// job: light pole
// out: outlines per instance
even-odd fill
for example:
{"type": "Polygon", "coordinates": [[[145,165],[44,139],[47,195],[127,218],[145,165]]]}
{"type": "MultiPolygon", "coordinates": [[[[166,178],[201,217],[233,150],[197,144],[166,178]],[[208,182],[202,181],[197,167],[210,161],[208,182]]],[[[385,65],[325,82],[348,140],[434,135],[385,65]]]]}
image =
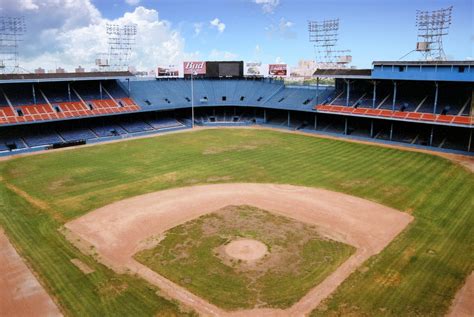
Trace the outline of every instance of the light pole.
{"type": "Polygon", "coordinates": [[[197,74],[196,73],[194,70],[191,74],[191,99],[192,117],[192,128],[194,128],[194,89],[193,76],[197,74]]]}

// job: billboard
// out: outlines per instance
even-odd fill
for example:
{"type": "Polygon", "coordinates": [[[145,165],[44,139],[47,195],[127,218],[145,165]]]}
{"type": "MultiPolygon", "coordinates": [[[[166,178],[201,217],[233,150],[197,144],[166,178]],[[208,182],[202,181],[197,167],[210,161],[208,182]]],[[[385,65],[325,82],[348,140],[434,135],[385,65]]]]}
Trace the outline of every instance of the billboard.
{"type": "Polygon", "coordinates": [[[270,76],[287,76],[287,64],[269,64],[269,68],[268,73],[270,76]]]}
{"type": "Polygon", "coordinates": [[[157,77],[178,77],[179,75],[179,71],[176,65],[171,65],[167,66],[158,66],[156,74],[157,77]]]}
{"type": "Polygon", "coordinates": [[[245,74],[248,76],[261,76],[263,75],[262,70],[262,63],[260,62],[247,62],[245,66],[245,74]]]}
{"type": "Polygon", "coordinates": [[[206,62],[202,61],[189,61],[187,62],[183,62],[183,67],[184,75],[189,75],[193,74],[200,75],[205,75],[206,73],[206,62]]]}

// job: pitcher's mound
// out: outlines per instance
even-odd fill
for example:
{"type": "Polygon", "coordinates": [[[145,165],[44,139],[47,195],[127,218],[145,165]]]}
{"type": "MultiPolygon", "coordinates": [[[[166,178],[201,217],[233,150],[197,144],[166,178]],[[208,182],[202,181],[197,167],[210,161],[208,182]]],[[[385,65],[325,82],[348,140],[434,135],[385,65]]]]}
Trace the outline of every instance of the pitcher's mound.
{"type": "Polygon", "coordinates": [[[259,241],[251,239],[238,239],[240,240],[235,240],[231,242],[225,246],[225,253],[229,256],[236,259],[246,261],[254,261],[258,260],[262,258],[267,254],[268,250],[267,246],[263,243],[259,241]]]}

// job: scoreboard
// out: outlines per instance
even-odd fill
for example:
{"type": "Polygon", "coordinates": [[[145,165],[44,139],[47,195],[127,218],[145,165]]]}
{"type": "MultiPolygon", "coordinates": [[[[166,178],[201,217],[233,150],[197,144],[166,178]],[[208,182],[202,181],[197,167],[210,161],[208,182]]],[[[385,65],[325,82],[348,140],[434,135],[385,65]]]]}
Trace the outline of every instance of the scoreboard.
{"type": "Polygon", "coordinates": [[[212,78],[223,77],[243,77],[243,61],[213,61],[211,62],[206,62],[206,69],[207,67],[206,77],[212,78]]]}
{"type": "Polygon", "coordinates": [[[209,61],[205,62],[184,62],[184,73],[185,77],[190,77],[191,74],[193,74],[197,77],[210,78],[219,78],[223,77],[228,78],[238,78],[244,76],[244,65],[243,61],[209,61]],[[199,67],[199,71],[195,71],[198,67],[195,65],[200,65],[203,64],[202,67],[199,67]]]}

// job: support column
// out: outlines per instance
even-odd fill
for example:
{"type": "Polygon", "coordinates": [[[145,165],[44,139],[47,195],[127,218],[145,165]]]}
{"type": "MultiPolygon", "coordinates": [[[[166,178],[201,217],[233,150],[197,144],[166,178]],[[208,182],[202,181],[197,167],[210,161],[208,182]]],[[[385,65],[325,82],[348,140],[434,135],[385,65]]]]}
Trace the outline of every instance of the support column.
{"type": "Polygon", "coordinates": [[[317,114],[315,114],[314,123],[314,129],[317,130],[317,114]]]}
{"type": "Polygon", "coordinates": [[[348,133],[348,119],[346,115],[345,120],[344,136],[345,135],[349,134],[348,133]]]}
{"type": "Polygon", "coordinates": [[[372,139],[374,136],[374,123],[372,119],[371,121],[370,136],[372,139]]]}
{"type": "Polygon", "coordinates": [[[350,90],[350,81],[346,81],[347,86],[346,95],[346,106],[349,106],[350,90]]]}
{"type": "Polygon", "coordinates": [[[433,113],[436,114],[438,101],[438,93],[439,87],[437,86],[439,86],[438,82],[435,82],[435,91],[434,104],[433,113]]]}
{"type": "Polygon", "coordinates": [[[319,88],[319,77],[316,77],[316,86],[317,90],[316,99],[316,105],[319,105],[319,97],[320,93],[319,88]]]}
{"type": "Polygon", "coordinates": [[[393,91],[392,109],[392,111],[395,111],[396,98],[397,94],[397,83],[395,80],[393,83],[394,88],[393,91]]]}
{"type": "Polygon", "coordinates": [[[36,97],[34,84],[32,84],[32,95],[34,104],[38,104],[37,103],[36,97]]]}
{"type": "Polygon", "coordinates": [[[68,83],[67,85],[68,99],[70,103],[72,100],[71,96],[71,92],[70,83],[68,83]]]}
{"type": "Polygon", "coordinates": [[[375,108],[376,100],[376,90],[377,82],[375,81],[373,81],[373,93],[372,108],[375,108]]]}
{"type": "Polygon", "coordinates": [[[102,101],[103,98],[103,94],[101,81],[99,81],[99,86],[100,98],[102,101]]]}
{"type": "Polygon", "coordinates": [[[130,96],[130,80],[128,77],[127,81],[128,85],[128,96],[130,96]]]}
{"type": "Polygon", "coordinates": [[[431,130],[429,144],[429,146],[432,146],[433,142],[434,134],[434,128],[432,125],[431,130]]]}
{"type": "Polygon", "coordinates": [[[472,135],[473,129],[470,129],[470,133],[468,143],[467,151],[469,152],[471,151],[472,135]]]}
{"type": "Polygon", "coordinates": [[[393,123],[391,123],[390,132],[390,139],[389,137],[390,141],[392,141],[393,135],[393,123]]]}

